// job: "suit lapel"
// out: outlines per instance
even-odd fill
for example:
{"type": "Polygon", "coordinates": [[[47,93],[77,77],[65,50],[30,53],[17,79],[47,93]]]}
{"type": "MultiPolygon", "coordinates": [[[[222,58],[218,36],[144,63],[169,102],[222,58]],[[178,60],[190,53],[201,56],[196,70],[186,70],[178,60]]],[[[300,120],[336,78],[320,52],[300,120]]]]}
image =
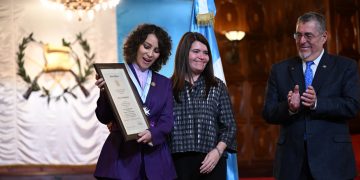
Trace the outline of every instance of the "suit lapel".
{"type": "Polygon", "coordinates": [[[316,92],[318,92],[320,90],[321,86],[326,80],[329,76],[331,74],[330,71],[333,66],[335,62],[330,60],[330,58],[326,51],[323,55],[316,70],[315,75],[312,84],[313,88],[314,87],[316,92]]]}
{"type": "Polygon", "coordinates": [[[154,86],[156,83],[156,74],[153,70],[152,76],[151,83],[149,90],[148,95],[146,99],[145,104],[148,104],[151,100],[149,99],[153,98],[153,95],[156,94],[157,91],[154,91],[155,86],[154,86]]]}
{"type": "Polygon", "coordinates": [[[305,89],[304,76],[303,72],[302,63],[301,59],[297,57],[292,61],[290,63],[288,69],[289,67],[289,71],[294,84],[293,85],[291,88],[292,91],[295,85],[299,85],[300,91],[301,92],[303,92],[305,89]]]}

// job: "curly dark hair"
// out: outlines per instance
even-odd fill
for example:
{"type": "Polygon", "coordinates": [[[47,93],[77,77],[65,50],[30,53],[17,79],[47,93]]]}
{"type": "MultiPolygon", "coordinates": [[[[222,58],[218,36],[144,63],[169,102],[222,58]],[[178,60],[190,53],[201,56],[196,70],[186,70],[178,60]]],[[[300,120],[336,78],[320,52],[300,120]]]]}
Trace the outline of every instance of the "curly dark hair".
{"type": "Polygon", "coordinates": [[[133,30],[127,38],[124,44],[123,48],[124,58],[126,63],[130,64],[136,61],[137,52],[141,44],[145,42],[146,39],[149,34],[153,34],[157,37],[159,45],[159,50],[160,54],[157,60],[151,65],[150,69],[156,72],[160,70],[162,66],[166,64],[171,53],[172,40],[171,39],[167,32],[160,27],[153,24],[141,24],[134,30],[133,30]]]}

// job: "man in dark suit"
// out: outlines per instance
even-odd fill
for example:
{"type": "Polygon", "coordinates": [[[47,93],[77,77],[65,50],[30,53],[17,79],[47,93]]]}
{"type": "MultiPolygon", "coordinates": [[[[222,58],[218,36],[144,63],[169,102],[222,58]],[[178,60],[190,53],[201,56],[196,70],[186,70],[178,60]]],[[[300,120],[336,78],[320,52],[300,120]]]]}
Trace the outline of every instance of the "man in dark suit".
{"type": "Polygon", "coordinates": [[[268,81],[263,116],[268,123],[281,125],[275,160],[274,176],[280,180],[343,180],[354,179],[356,172],[355,162],[347,120],[355,118],[360,108],[360,79],[356,62],[347,58],[328,54],[323,47],[327,39],[326,23],[323,15],[313,12],[308,12],[298,18],[294,35],[298,52],[298,56],[273,65],[268,81]]]}

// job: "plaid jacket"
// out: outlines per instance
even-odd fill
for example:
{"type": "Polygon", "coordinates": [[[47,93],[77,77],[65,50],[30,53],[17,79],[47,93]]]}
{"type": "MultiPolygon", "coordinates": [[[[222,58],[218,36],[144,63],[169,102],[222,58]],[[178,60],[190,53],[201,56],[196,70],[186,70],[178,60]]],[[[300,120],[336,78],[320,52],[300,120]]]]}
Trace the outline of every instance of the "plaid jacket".
{"type": "Polygon", "coordinates": [[[233,114],[230,98],[226,86],[220,79],[216,79],[218,84],[217,88],[212,86],[206,99],[205,98],[206,93],[205,88],[205,79],[201,75],[192,87],[189,83],[186,83],[184,91],[180,92],[179,95],[180,102],[179,103],[174,100],[174,115],[175,119],[174,124],[174,128],[171,134],[170,141],[170,145],[172,153],[187,152],[196,152],[207,153],[216,147],[217,143],[221,141],[227,144],[227,149],[229,150],[236,151],[236,126],[233,114]]]}

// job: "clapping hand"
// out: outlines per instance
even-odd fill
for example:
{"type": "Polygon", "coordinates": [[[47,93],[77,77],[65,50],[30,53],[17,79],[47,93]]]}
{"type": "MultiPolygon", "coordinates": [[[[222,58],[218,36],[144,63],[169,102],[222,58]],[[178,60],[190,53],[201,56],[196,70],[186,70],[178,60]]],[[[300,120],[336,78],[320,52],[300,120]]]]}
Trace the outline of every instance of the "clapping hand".
{"type": "Polygon", "coordinates": [[[303,93],[301,97],[302,103],[305,106],[310,108],[314,108],[315,106],[315,104],[317,100],[315,89],[311,86],[308,86],[308,87],[304,93],[303,93]]]}
{"type": "Polygon", "coordinates": [[[288,97],[288,102],[289,110],[294,113],[298,111],[300,107],[300,98],[299,89],[299,85],[295,85],[294,89],[293,91],[289,91],[288,94],[287,99],[288,97]]]}

